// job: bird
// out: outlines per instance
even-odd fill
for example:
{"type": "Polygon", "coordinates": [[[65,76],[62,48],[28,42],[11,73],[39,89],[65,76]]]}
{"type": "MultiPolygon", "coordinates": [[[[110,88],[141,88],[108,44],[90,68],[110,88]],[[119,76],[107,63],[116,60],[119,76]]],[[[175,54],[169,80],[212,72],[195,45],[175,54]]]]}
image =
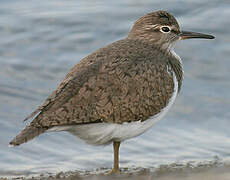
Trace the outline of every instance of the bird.
{"type": "Polygon", "coordinates": [[[144,133],[165,116],[174,103],[182,87],[183,75],[182,59],[173,51],[174,43],[180,40],[196,38],[211,39],[216,38],[211,35],[201,33],[182,31],[175,17],[167,11],[160,10],[148,13],[136,20],[127,37],[117,41],[97,50],[79,61],[70,71],[64,79],[45,101],[24,120],[32,119],[30,123],[8,144],[11,146],[17,146],[30,140],[38,136],[43,133],[58,131],[66,131],[92,145],[102,145],[113,144],[113,167],[111,170],[111,174],[120,172],[119,163],[119,151],[121,142],[140,135],[144,133]]]}

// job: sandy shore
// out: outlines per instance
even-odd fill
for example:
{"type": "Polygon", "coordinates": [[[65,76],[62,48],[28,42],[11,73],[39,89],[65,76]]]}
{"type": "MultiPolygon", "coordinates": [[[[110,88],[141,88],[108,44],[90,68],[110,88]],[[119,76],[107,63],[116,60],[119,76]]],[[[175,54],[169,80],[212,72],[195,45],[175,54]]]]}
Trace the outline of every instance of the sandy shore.
{"type": "Polygon", "coordinates": [[[0,178],[0,180],[8,180],[10,179],[17,180],[72,180],[128,180],[132,179],[133,180],[230,180],[230,165],[228,164],[210,163],[212,164],[205,164],[194,166],[190,164],[185,165],[181,165],[175,164],[162,166],[154,170],[148,169],[139,168],[133,169],[122,169],[121,173],[117,175],[107,175],[109,170],[107,169],[98,170],[94,172],[81,172],[79,171],[61,172],[55,175],[43,175],[31,177],[24,177],[4,178],[0,178]]]}

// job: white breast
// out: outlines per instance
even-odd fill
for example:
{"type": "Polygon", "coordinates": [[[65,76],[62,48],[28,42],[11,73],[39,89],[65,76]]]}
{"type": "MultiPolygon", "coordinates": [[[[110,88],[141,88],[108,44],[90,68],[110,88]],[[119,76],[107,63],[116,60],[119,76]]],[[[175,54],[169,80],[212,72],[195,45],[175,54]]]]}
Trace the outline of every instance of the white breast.
{"type": "Polygon", "coordinates": [[[157,122],[164,117],[173,104],[177,96],[178,90],[178,82],[176,78],[175,74],[173,74],[174,86],[174,92],[167,106],[159,113],[142,122],[140,121],[128,123],[119,124],[109,123],[100,123],[81,125],[70,126],[54,127],[48,130],[49,131],[67,131],[85,141],[90,144],[95,145],[102,145],[111,143],[113,141],[120,141],[120,142],[130,138],[135,137],[143,133],[151,127],[157,122]]]}

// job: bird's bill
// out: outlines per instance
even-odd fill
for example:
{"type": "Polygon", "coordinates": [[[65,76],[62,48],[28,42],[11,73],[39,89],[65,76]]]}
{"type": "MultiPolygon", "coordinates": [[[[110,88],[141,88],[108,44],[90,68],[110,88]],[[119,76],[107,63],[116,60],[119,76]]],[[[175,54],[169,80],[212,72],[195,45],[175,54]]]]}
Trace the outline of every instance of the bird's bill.
{"type": "Polygon", "coordinates": [[[179,35],[179,36],[181,40],[188,39],[196,38],[209,39],[214,39],[215,37],[211,35],[201,33],[191,32],[186,31],[182,31],[179,35]]]}

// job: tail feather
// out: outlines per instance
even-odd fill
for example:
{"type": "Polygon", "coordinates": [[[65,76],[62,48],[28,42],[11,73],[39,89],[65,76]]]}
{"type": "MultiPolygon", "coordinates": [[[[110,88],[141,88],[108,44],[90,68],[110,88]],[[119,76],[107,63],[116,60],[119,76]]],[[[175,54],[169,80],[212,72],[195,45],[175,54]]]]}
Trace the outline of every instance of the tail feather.
{"type": "Polygon", "coordinates": [[[29,125],[19,133],[9,144],[11,146],[18,146],[23,143],[25,143],[30,140],[31,140],[35,137],[38,136],[46,131],[46,129],[41,127],[36,127],[29,125]]]}

